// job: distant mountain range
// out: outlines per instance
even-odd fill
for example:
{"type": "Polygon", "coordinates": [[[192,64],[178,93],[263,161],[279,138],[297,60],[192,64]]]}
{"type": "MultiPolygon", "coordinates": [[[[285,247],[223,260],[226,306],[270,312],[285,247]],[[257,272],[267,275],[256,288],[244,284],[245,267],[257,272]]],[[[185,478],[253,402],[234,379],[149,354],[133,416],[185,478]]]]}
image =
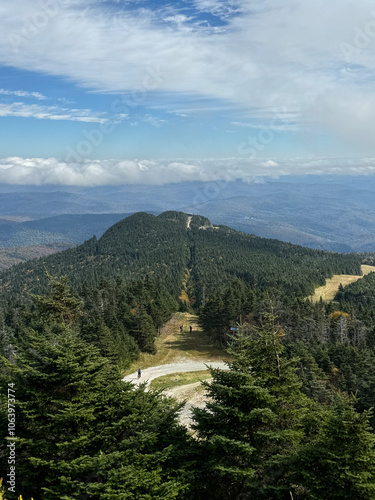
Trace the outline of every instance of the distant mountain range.
{"type": "Polygon", "coordinates": [[[275,180],[268,179],[255,183],[217,181],[207,182],[186,182],[161,186],[142,185],[87,187],[44,186],[40,187],[0,185],[0,246],[7,247],[52,244],[56,243],[70,246],[82,242],[95,234],[99,237],[110,226],[130,213],[144,211],[155,214],[168,210],[178,210],[206,216],[215,224],[224,224],[242,231],[260,236],[274,238],[314,248],[344,252],[375,252],[375,177],[302,176],[298,178],[286,177],[275,180]]]}
{"type": "Polygon", "coordinates": [[[81,243],[95,235],[100,237],[110,226],[129,215],[125,213],[118,214],[68,214],[34,220],[18,222],[14,220],[9,220],[0,219],[0,246],[5,247],[12,247],[49,244],[57,243],[65,245],[66,248],[81,243]]]}

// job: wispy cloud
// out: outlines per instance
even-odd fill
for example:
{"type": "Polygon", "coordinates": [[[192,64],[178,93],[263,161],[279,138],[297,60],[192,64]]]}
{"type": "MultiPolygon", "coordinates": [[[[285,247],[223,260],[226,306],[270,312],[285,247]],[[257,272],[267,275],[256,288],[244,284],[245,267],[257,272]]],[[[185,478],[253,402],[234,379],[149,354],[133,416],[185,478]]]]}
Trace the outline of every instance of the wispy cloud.
{"type": "MultiPolygon", "coordinates": [[[[298,120],[290,121],[285,118],[281,124],[276,123],[272,123],[272,130],[276,131],[285,132],[296,132],[300,130],[300,126],[298,120]]],[[[262,130],[267,129],[271,126],[266,122],[261,123],[245,122],[231,122],[231,125],[235,127],[255,129],[256,130],[262,130]]]]}
{"type": "Polygon", "coordinates": [[[196,8],[202,12],[208,12],[214,15],[226,20],[230,17],[241,12],[241,8],[244,2],[240,0],[194,0],[194,4],[196,8]]]}
{"type": "Polygon", "coordinates": [[[193,9],[189,11],[171,4],[158,16],[149,4],[134,2],[130,10],[124,2],[118,2],[118,8],[108,8],[108,3],[98,0],[57,0],[53,2],[40,2],[36,0],[15,0],[1,4],[2,34],[0,41],[0,60],[2,64],[50,75],[58,75],[90,90],[117,93],[145,91],[144,82],[156,68],[160,68],[159,77],[149,94],[148,103],[163,106],[163,95],[175,97],[174,110],[179,108],[190,98],[207,99],[206,108],[228,102],[233,110],[251,114],[253,108],[299,110],[299,125],[309,133],[312,119],[318,127],[361,146],[357,138],[372,146],[373,139],[368,135],[368,124],[374,122],[356,111],[362,109],[364,96],[372,102],[375,98],[373,79],[375,60],[373,53],[375,39],[373,3],[368,0],[317,0],[310,2],[295,0],[284,2],[277,0],[196,0],[184,3],[193,9]],[[215,26],[207,16],[207,24],[202,23],[203,12],[226,19],[221,26],[215,26]],[[58,11],[49,13],[42,5],[55,4],[58,11]],[[346,124],[358,116],[355,130],[349,130],[346,124]],[[201,13],[199,24],[197,13],[201,13]]]}
{"type": "Polygon", "coordinates": [[[108,118],[104,117],[102,113],[96,113],[88,109],[74,109],[62,108],[55,106],[43,106],[35,104],[26,104],[22,102],[13,102],[15,103],[8,104],[0,103],[0,117],[14,117],[31,118],[53,120],[61,120],[87,122],[99,123],[103,124],[108,122],[108,118]]]}
{"type": "Polygon", "coordinates": [[[68,163],[55,158],[25,158],[13,157],[0,160],[0,183],[31,185],[54,184],[85,186],[135,184],[143,184],[160,185],[185,181],[232,181],[240,179],[246,182],[260,182],[265,176],[275,178],[287,175],[320,174],[347,175],[375,175],[375,158],[366,158],[359,160],[323,158],[318,159],[266,160],[246,160],[240,161],[234,158],[209,160],[205,159],[188,160],[121,160],[86,160],[76,163],[68,163]]]}
{"type": "Polygon", "coordinates": [[[18,90],[13,91],[4,89],[0,89],[0,94],[2,95],[20,97],[29,98],[33,98],[39,100],[44,100],[48,98],[42,94],[38,92],[30,92],[26,91],[18,90]]]}
{"type": "Polygon", "coordinates": [[[164,125],[167,121],[164,119],[159,118],[155,116],[148,114],[147,114],[142,117],[141,116],[141,121],[145,123],[147,123],[153,126],[158,128],[164,125]]]}

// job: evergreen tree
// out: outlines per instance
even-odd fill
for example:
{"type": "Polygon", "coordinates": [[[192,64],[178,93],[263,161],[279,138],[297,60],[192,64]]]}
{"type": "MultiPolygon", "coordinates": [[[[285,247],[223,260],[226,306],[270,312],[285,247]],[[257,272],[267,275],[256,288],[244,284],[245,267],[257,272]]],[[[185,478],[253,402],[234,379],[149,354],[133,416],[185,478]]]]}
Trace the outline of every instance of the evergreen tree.
{"type": "Polygon", "coordinates": [[[72,291],[68,283],[68,277],[64,276],[60,278],[53,277],[47,271],[46,274],[50,287],[52,290],[52,294],[37,296],[33,295],[35,311],[34,317],[39,319],[42,324],[59,323],[66,325],[76,324],[82,315],[82,301],[73,295],[72,291]]]}
{"type": "MultiPolygon", "coordinates": [[[[15,366],[7,362],[8,377],[3,377],[3,383],[11,379],[17,388],[17,470],[20,480],[17,485],[21,493],[46,500],[60,498],[120,499],[161,498],[182,498],[187,486],[186,473],[182,470],[178,458],[178,444],[186,442],[186,436],[176,423],[176,413],[178,408],[156,394],[145,392],[145,386],[135,390],[130,384],[122,382],[118,370],[101,357],[95,347],[85,344],[72,330],[66,329],[57,336],[52,334],[48,339],[34,331],[27,332],[29,349],[19,349],[15,366]]],[[[6,429],[2,428],[3,447],[6,429]]]]}
{"type": "MultiPolygon", "coordinates": [[[[17,483],[18,493],[47,500],[64,499],[156,499],[184,498],[189,488],[189,469],[186,465],[183,449],[189,446],[189,439],[185,430],[177,424],[177,414],[180,407],[158,393],[146,392],[144,385],[136,389],[130,384],[122,381],[118,368],[100,355],[97,347],[86,343],[71,320],[75,315],[74,301],[72,312],[65,308],[63,318],[58,300],[52,302],[48,299],[45,315],[46,324],[41,331],[24,327],[13,360],[2,359],[0,376],[1,394],[1,406],[6,406],[5,394],[8,382],[14,383],[17,390],[17,483]]],[[[0,419],[0,457],[6,458],[7,423],[4,410],[0,419]]],[[[45,298],[36,300],[38,304],[46,304],[45,298]]],[[[4,477],[7,471],[0,470],[0,476],[4,477]]],[[[64,294],[58,296],[63,300],[64,294]]]]}
{"type": "Polygon", "coordinates": [[[151,318],[143,308],[137,313],[134,319],[134,326],[130,332],[133,336],[140,347],[141,351],[147,352],[152,354],[156,354],[155,340],[157,333],[155,327],[151,318]]]}
{"type": "Polygon", "coordinates": [[[233,339],[229,352],[235,360],[228,364],[229,371],[211,370],[213,382],[205,385],[210,399],[205,409],[194,409],[195,428],[201,441],[204,466],[200,476],[200,487],[204,493],[201,497],[235,499],[240,495],[245,498],[269,499],[284,498],[292,487],[288,479],[288,469],[285,458],[295,455],[303,436],[302,421],[310,403],[300,390],[301,385],[296,374],[296,365],[283,356],[283,347],[280,339],[283,334],[275,322],[275,318],[270,315],[262,328],[240,329],[240,334],[233,339]]]}
{"type": "Polygon", "coordinates": [[[375,496],[375,437],[371,430],[369,422],[370,412],[357,413],[354,408],[354,401],[348,402],[343,400],[335,409],[327,411],[318,433],[298,453],[293,464],[294,474],[294,479],[304,487],[306,498],[313,500],[320,500],[324,498],[335,500],[372,500],[375,496]]]}

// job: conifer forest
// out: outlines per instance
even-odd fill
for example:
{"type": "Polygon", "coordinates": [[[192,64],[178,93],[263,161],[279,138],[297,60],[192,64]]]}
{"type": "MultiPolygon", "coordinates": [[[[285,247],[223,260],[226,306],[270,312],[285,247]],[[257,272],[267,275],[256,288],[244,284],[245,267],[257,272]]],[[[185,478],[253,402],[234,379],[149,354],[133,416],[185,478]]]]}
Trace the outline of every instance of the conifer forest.
{"type": "Polygon", "coordinates": [[[373,264],[372,254],[342,254],[313,249],[246,234],[224,226],[215,226],[205,217],[170,211],[157,216],[139,212],[111,226],[98,240],[95,236],[79,246],[13,266],[0,274],[0,479],[0,498],[31,500],[154,500],[374,500],[375,496],[375,278],[374,272],[346,286],[340,286],[333,301],[311,300],[314,290],[334,275],[361,275],[361,264],[373,264]],[[201,384],[206,404],[192,407],[192,424],[186,427],[179,419],[185,403],[146,383],[134,384],[123,377],[145,360],[156,359],[165,325],[184,315],[196,318],[196,333],[225,353],[226,368],[209,368],[209,376],[201,384]],[[6,488],[12,447],[17,451],[16,489],[6,488]],[[9,430],[15,427],[16,440],[9,440],[9,430]]]}

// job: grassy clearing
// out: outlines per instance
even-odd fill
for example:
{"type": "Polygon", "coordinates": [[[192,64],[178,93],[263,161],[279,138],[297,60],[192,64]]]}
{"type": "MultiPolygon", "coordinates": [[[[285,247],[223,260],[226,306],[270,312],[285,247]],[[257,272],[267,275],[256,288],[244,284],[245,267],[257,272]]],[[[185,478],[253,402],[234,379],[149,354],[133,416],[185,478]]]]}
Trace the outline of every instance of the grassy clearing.
{"type": "Polygon", "coordinates": [[[220,346],[215,344],[211,338],[204,332],[200,328],[197,323],[197,316],[187,313],[176,313],[172,318],[162,329],[160,334],[155,343],[157,351],[155,355],[142,353],[137,361],[131,365],[124,375],[132,373],[140,366],[144,369],[155,366],[177,362],[183,360],[187,360],[221,361],[229,358],[225,350],[220,346]],[[179,332],[181,324],[183,327],[183,333],[179,332]],[[189,327],[192,326],[193,331],[190,334],[189,327]]]}
{"type": "Polygon", "coordinates": [[[151,381],[151,387],[155,389],[170,389],[176,387],[183,386],[199,382],[203,380],[207,380],[211,377],[210,373],[207,369],[202,371],[192,372],[187,372],[171,374],[166,375],[158,378],[151,381]]]}
{"type": "Polygon", "coordinates": [[[335,296],[338,291],[340,283],[344,287],[360,279],[371,272],[375,272],[375,266],[363,265],[361,267],[362,272],[362,276],[352,275],[335,275],[331,278],[326,280],[326,285],[316,288],[314,294],[311,298],[314,303],[319,301],[321,297],[323,301],[328,302],[333,300],[335,296]]]}

